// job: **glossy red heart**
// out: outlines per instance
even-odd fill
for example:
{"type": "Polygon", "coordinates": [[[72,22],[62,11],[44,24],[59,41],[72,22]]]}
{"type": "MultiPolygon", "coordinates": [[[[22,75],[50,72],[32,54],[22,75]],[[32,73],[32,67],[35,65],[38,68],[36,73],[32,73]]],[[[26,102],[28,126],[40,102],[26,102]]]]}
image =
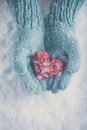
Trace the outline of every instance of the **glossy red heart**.
{"type": "Polygon", "coordinates": [[[54,58],[50,60],[49,54],[44,50],[43,50],[36,52],[34,55],[33,64],[34,62],[34,71],[37,79],[40,80],[41,80],[52,77],[52,76],[56,75],[62,71],[64,66],[63,61],[62,61],[58,59],[54,58]]]}

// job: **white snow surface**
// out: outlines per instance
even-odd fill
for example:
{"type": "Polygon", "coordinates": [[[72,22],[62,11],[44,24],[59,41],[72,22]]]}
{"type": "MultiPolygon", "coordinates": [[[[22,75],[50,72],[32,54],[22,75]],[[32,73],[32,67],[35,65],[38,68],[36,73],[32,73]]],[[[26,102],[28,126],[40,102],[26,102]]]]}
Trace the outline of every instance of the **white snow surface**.
{"type": "MultiPolygon", "coordinates": [[[[76,24],[77,36],[79,40],[80,44],[82,60],[81,61],[81,66],[79,72],[75,74],[68,88],[64,91],[62,91],[56,94],[52,94],[51,92],[45,92],[39,95],[31,94],[28,93],[26,88],[21,82],[12,67],[12,47],[13,43],[12,40],[14,36],[15,30],[15,26],[14,21],[8,8],[5,0],[0,0],[0,130],[87,130],[87,58],[87,6],[87,1],[85,1],[82,7],[78,16],[76,24]]],[[[49,6],[50,0],[43,0],[42,3],[42,8],[46,14],[47,11],[49,6]]]]}

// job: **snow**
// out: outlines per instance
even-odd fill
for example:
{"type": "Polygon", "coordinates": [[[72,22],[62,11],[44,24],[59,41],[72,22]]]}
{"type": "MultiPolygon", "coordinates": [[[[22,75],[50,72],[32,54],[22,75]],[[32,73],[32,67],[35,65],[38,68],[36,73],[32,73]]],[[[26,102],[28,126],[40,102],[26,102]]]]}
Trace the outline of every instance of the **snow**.
{"type": "MultiPolygon", "coordinates": [[[[87,54],[87,3],[86,1],[81,9],[78,17],[76,26],[77,30],[77,36],[79,40],[80,44],[82,60],[80,69],[78,73],[76,73],[71,82],[68,88],[64,91],[60,92],[56,94],[55,95],[49,92],[45,92],[39,95],[32,94],[29,94],[26,88],[21,82],[12,67],[12,50],[11,52],[12,44],[12,38],[14,37],[15,29],[15,24],[9,10],[8,10],[6,2],[4,0],[0,0],[0,130],[87,130],[87,58],[86,60],[87,54]]],[[[48,3],[47,6],[43,8],[44,11],[46,7],[48,7],[48,3]]],[[[46,5],[45,1],[43,1],[44,5],[46,5]]],[[[48,1],[46,0],[46,2],[50,2],[48,1]]],[[[48,11],[48,9],[45,10],[48,11]]]]}

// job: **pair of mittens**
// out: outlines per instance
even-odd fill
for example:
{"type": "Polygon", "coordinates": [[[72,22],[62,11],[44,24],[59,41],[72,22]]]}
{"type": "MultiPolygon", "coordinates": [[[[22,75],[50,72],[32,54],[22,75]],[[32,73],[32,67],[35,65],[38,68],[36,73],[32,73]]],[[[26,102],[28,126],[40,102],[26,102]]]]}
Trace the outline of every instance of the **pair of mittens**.
{"type": "Polygon", "coordinates": [[[78,71],[79,70],[80,62],[80,51],[78,41],[76,37],[75,30],[75,26],[74,22],[75,18],[77,15],[77,13],[82,5],[84,0],[52,0],[51,6],[50,7],[50,11],[48,15],[45,20],[45,25],[44,27],[44,22],[40,7],[39,1],[37,0],[20,0],[22,1],[16,0],[7,0],[7,2],[14,18],[17,28],[16,34],[13,43],[14,41],[13,48],[13,61],[15,70],[20,77],[23,82],[28,89],[29,91],[33,91],[34,93],[38,94],[47,89],[49,89],[54,93],[58,92],[61,89],[65,89],[68,85],[74,73],[78,71]],[[40,51],[38,50],[45,50],[49,54],[51,58],[55,58],[51,62],[50,60],[52,68],[54,71],[52,64],[54,64],[54,61],[58,63],[56,59],[59,59],[64,62],[65,66],[61,76],[52,76],[55,75],[54,72],[50,72],[52,77],[45,80],[37,80],[32,68],[34,67],[31,64],[32,58],[36,52],[40,51]]]}

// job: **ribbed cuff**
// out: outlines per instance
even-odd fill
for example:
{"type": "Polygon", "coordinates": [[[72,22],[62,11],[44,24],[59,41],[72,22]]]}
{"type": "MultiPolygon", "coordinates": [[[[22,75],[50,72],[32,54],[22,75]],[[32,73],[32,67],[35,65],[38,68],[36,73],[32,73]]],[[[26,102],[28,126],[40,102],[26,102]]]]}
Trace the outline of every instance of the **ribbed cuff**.
{"type": "Polygon", "coordinates": [[[65,23],[63,24],[68,25],[72,26],[74,24],[75,20],[75,18],[84,1],[85,0],[52,0],[51,7],[50,8],[50,12],[48,18],[48,20],[49,24],[54,26],[60,22],[65,23]]]}
{"type": "Polygon", "coordinates": [[[17,26],[24,28],[44,28],[43,19],[43,18],[40,7],[38,0],[7,0],[7,2],[9,6],[13,16],[14,16],[17,24],[17,26]]]}

